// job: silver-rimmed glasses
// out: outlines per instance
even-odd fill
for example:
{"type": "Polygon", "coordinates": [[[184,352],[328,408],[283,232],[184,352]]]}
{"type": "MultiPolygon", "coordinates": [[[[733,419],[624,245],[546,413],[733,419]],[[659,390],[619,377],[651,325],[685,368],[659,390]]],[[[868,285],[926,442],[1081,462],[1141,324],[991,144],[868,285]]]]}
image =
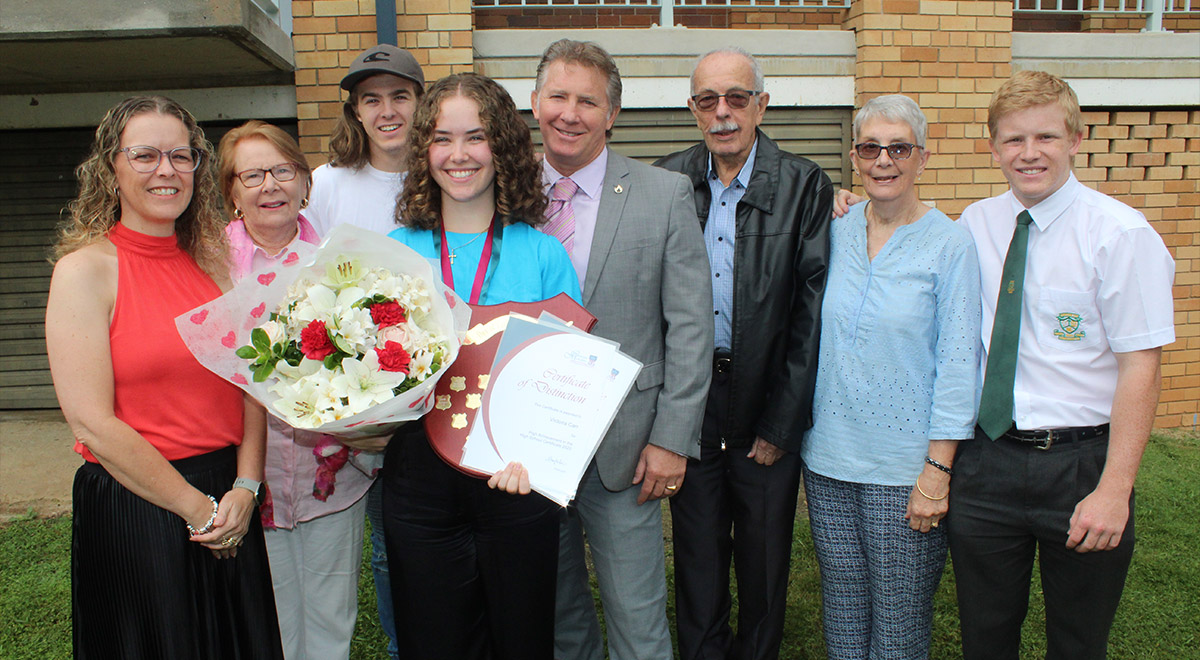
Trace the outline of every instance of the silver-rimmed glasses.
{"type": "Polygon", "coordinates": [[[202,154],[198,149],[191,147],[180,147],[164,152],[154,147],[148,146],[131,146],[118,149],[126,155],[131,167],[137,172],[146,173],[154,172],[158,168],[165,153],[168,157],[168,161],[177,172],[193,173],[200,165],[202,154]]]}
{"type": "Polygon", "coordinates": [[[296,163],[287,162],[278,164],[266,169],[258,168],[249,169],[236,173],[237,177],[246,188],[255,188],[264,184],[267,171],[278,182],[290,181],[296,178],[299,167],[296,163]]]}

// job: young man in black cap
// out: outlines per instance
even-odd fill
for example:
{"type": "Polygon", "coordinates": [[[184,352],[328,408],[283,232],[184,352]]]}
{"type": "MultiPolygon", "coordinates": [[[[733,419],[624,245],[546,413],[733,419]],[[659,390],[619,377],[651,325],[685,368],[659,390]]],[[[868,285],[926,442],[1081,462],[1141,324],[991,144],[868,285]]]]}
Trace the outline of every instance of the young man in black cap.
{"type": "Polygon", "coordinates": [[[317,168],[313,174],[313,189],[305,215],[322,237],[338,224],[347,223],[384,234],[395,228],[394,203],[402,185],[407,155],[407,134],[417,100],[423,92],[425,81],[421,68],[409,52],[392,45],[382,44],[365,51],[354,60],[340,86],[349,93],[331,136],[330,162],[317,168]]]}

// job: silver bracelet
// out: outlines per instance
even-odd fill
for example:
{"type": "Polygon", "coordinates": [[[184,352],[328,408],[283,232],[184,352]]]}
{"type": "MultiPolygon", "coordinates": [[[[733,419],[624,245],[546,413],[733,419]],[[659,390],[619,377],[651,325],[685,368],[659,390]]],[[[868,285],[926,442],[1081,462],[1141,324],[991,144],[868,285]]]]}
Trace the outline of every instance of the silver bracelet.
{"type": "Polygon", "coordinates": [[[208,533],[213,528],[218,511],[218,501],[211,495],[205,495],[212,502],[212,512],[209,519],[202,527],[197,529],[185,520],[185,524],[189,532],[190,536],[195,536],[208,533]]]}
{"type": "Polygon", "coordinates": [[[953,476],[954,473],[952,467],[944,465],[936,461],[927,455],[925,458],[925,462],[948,475],[953,476]]]}

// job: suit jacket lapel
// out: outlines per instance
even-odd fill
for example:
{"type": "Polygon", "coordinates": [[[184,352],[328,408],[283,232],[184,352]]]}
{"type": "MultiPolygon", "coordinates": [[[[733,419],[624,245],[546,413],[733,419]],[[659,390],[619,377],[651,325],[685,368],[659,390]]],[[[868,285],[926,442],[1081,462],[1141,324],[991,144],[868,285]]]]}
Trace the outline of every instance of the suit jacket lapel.
{"type": "Polygon", "coordinates": [[[630,192],[631,182],[628,178],[629,170],[624,158],[610,151],[600,201],[583,290],[583,305],[587,306],[593,293],[610,251],[623,211],[624,206],[630,192]],[[621,193],[615,192],[619,185],[621,193]]]}

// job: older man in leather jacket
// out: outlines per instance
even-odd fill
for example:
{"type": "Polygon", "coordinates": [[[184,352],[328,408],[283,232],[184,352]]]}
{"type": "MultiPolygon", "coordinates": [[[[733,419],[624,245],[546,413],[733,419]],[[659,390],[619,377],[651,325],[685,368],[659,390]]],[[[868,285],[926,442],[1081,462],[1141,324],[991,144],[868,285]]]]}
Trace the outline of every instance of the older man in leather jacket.
{"type": "Polygon", "coordinates": [[[829,252],[829,229],[833,192],[829,178],[812,161],[784,152],[758,128],[769,100],[758,64],[741,49],[722,49],[701,57],[692,76],[690,106],[705,142],[662,159],[656,165],[685,174],[693,181],[698,220],[703,228],[711,266],[715,336],[712,383],[703,422],[701,459],[689,461],[686,481],[672,500],[678,640],[681,658],[777,659],[782,635],[793,527],[801,469],[798,451],[803,431],[811,425],[811,403],[816,373],[821,304],[829,252]],[[739,606],[736,636],[730,628],[729,567],[735,561],[739,606]]]}

